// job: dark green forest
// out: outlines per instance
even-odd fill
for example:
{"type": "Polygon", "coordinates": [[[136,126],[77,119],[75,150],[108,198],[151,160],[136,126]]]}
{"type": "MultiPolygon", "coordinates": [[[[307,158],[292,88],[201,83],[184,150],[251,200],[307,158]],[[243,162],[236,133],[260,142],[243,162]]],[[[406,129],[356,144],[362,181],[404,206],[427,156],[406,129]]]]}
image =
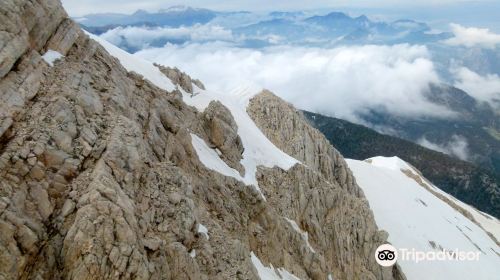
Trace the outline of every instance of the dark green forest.
{"type": "Polygon", "coordinates": [[[500,217],[500,174],[478,167],[471,163],[457,159],[448,155],[425,148],[412,142],[388,135],[381,134],[369,128],[336,118],[328,117],[304,111],[305,116],[311,124],[323,133],[333,146],[337,149],[347,158],[362,160],[376,156],[396,156],[408,162],[420,170],[425,177],[442,190],[475,207],[498,218],[500,217]]]}

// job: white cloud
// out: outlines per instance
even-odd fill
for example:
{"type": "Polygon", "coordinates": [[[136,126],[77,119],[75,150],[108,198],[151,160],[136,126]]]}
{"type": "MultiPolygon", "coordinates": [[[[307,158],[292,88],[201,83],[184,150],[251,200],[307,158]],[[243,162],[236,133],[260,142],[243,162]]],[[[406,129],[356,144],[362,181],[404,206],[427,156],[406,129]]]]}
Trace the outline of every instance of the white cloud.
{"type": "Polygon", "coordinates": [[[359,122],[358,114],[367,112],[372,109],[382,109],[399,116],[433,116],[446,117],[453,114],[443,108],[428,102],[422,95],[430,83],[438,83],[439,79],[427,49],[422,46],[399,45],[393,46],[363,46],[326,49],[291,47],[277,47],[255,50],[238,48],[224,43],[208,43],[204,44],[191,44],[182,46],[168,45],[162,48],[144,50],[135,54],[147,59],[166,65],[175,65],[195,77],[200,79],[213,90],[227,91],[243,83],[249,82],[260,85],[272,91],[300,108],[343,118],[359,122]]]}
{"type": "Polygon", "coordinates": [[[217,25],[206,24],[206,25],[197,24],[189,27],[170,28],[168,27],[156,27],[152,28],[144,27],[120,27],[110,30],[100,36],[115,45],[121,45],[125,43],[129,46],[139,49],[141,49],[149,47],[150,43],[156,40],[166,39],[183,40],[194,42],[197,42],[211,40],[232,40],[233,38],[231,31],[217,25]]]}
{"type": "Polygon", "coordinates": [[[470,95],[480,101],[489,103],[495,107],[500,106],[500,76],[494,74],[490,74],[482,76],[477,73],[472,71],[465,67],[461,67],[452,70],[456,81],[455,80],[454,86],[461,89],[465,91],[470,95]]]}
{"type": "Polygon", "coordinates": [[[500,34],[496,34],[492,32],[486,28],[476,28],[472,27],[468,28],[457,24],[450,24],[454,37],[444,41],[445,43],[450,45],[457,46],[462,45],[468,47],[473,47],[478,46],[486,48],[494,48],[500,44],[500,34]]]}
{"type": "Polygon", "coordinates": [[[434,143],[430,141],[424,137],[418,140],[418,144],[427,148],[447,154],[455,156],[460,159],[465,160],[469,159],[468,143],[466,139],[462,136],[457,135],[453,135],[451,139],[447,144],[441,145],[434,143]]]}

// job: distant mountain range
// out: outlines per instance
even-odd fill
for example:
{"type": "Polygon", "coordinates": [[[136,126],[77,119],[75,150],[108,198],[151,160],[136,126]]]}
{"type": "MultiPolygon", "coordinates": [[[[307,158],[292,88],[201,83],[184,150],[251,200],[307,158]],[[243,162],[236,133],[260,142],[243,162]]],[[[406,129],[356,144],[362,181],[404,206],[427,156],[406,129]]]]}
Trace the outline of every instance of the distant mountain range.
{"type": "Polygon", "coordinates": [[[479,102],[460,89],[446,85],[431,85],[430,90],[425,93],[427,99],[433,103],[437,104],[457,113],[457,117],[451,118],[416,117],[408,118],[393,115],[381,110],[373,110],[361,117],[365,123],[381,132],[389,132],[394,135],[416,143],[427,143],[429,147],[436,143],[434,148],[445,147],[459,137],[463,141],[466,154],[460,155],[455,155],[480,166],[500,173],[500,113],[487,104],[479,102]]]}
{"type": "Polygon", "coordinates": [[[92,14],[74,19],[81,24],[88,27],[104,27],[108,26],[108,30],[114,26],[137,26],[141,25],[152,26],[168,26],[172,27],[187,26],[193,25],[198,23],[203,24],[208,22],[216,17],[217,13],[208,9],[204,9],[181,6],[174,6],[167,9],[160,10],[156,12],[151,13],[143,10],[139,10],[134,13],[129,15],[125,14],[112,13],[92,14]]]}
{"type": "MultiPolygon", "coordinates": [[[[319,14],[303,11],[290,12],[282,11],[275,11],[263,14],[243,11],[220,12],[207,9],[178,6],[169,8],[153,12],[139,10],[132,14],[103,13],[86,15],[75,19],[83,28],[91,33],[99,35],[120,27],[143,27],[147,29],[154,30],[161,28],[173,29],[181,27],[187,28],[202,25],[210,25],[224,28],[232,36],[223,39],[216,37],[212,39],[206,38],[205,41],[225,41],[239,47],[250,48],[261,48],[278,45],[292,45],[314,47],[333,47],[343,45],[376,44],[413,44],[426,45],[431,52],[438,71],[445,79],[451,75],[447,72],[452,65],[463,65],[480,74],[494,73],[500,75],[500,53],[499,49],[468,48],[443,44],[443,40],[453,37],[452,33],[444,31],[435,30],[426,23],[408,19],[404,19],[388,22],[374,20],[365,15],[353,17],[345,13],[336,11],[325,14],[319,14]]],[[[189,43],[190,38],[178,38],[175,32],[157,32],[157,37],[146,43],[148,47],[163,47],[166,43],[177,44],[189,43]]],[[[129,42],[130,38],[123,34],[119,47],[132,53],[141,50],[129,42]]]]}
{"type": "MultiPolygon", "coordinates": [[[[351,17],[341,12],[334,12],[324,15],[316,15],[308,17],[305,12],[271,12],[263,16],[253,15],[254,20],[242,25],[232,23],[229,27],[237,38],[246,38],[241,41],[243,46],[260,47],[274,44],[268,40],[269,36],[279,36],[285,41],[300,44],[317,45],[345,43],[398,43],[402,42],[411,43],[426,43],[446,39],[453,36],[448,32],[430,33],[431,29],[427,24],[406,19],[387,23],[370,20],[367,16],[351,17]],[[255,41],[260,41],[258,45],[255,41]]],[[[206,24],[217,18],[219,24],[225,25],[228,21],[234,22],[234,17],[252,14],[247,12],[217,12],[206,9],[174,6],[168,9],[152,13],[140,10],[130,15],[120,14],[96,14],[88,15],[76,19],[84,28],[93,33],[100,34],[120,26],[174,27],[187,26],[192,26],[196,24],[206,24]]]]}
{"type": "MultiPolygon", "coordinates": [[[[238,35],[254,38],[264,38],[274,35],[279,35],[284,42],[302,45],[315,46],[321,47],[342,44],[386,44],[409,43],[432,43],[449,38],[453,35],[447,32],[431,33],[431,29],[427,24],[410,20],[399,20],[392,22],[385,22],[373,21],[364,15],[357,17],[351,17],[344,13],[338,12],[332,12],[325,15],[302,18],[295,15],[282,17],[279,17],[234,29],[233,32],[238,35]]],[[[270,41],[268,45],[273,45],[270,41]]]]}

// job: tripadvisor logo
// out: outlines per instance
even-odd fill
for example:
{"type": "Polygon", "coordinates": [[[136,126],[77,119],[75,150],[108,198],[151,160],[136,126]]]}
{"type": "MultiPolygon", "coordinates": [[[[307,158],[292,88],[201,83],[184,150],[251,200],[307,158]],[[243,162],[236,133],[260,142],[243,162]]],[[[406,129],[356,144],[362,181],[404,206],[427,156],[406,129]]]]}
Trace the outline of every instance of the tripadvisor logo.
{"type": "Polygon", "coordinates": [[[395,264],[397,260],[398,257],[396,248],[389,244],[384,244],[379,246],[375,252],[375,258],[378,264],[385,267],[391,266],[395,264]]]}
{"type": "MultiPolygon", "coordinates": [[[[447,250],[437,251],[419,251],[415,249],[399,248],[399,257],[400,261],[412,261],[416,263],[424,261],[478,261],[481,253],[480,251],[460,251],[456,249],[452,251],[447,250]]],[[[375,258],[377,263],[382,266],[387,267],[394,265],[398,259],[398,249],[389,244],[384,244],[379,246],[375,252],[375,258]]]]}

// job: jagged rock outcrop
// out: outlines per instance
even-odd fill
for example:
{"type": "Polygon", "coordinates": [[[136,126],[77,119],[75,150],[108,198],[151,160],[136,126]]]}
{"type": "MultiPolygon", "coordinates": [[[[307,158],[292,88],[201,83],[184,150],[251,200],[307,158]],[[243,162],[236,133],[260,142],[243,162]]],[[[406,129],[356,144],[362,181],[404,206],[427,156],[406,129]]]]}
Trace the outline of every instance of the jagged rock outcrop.
{"type": "Polygon", "coordinates": [[[251,99],[247,110],[254,121],[264,133],[277,147],[301,161],[306,165],[320,172],[329,181],[337,181],[339,185],[346,189],[359,197],[363,197],[361,189],[355,183],[352,174],[340,153],[331,146],[328,141],[320,132],[309,125],[304,118],[300,111],[296,110],[292,105],[284,101],[265,89],[262,93],[251,99]]]}
{"type": "MultiPolygon", "coordinates": [[[[284,129],[290,125],[285,118],[270,118],[268,127],[275,127],[285,136],[276,138],[266,133],[277,146],[304,162],[287,171],[276,168],[259,168],[258,181],[266,200],[252,187],[208,169],[200,161],[192,145],[191,132],[221,151],[221,156],[230,166],[244,172],[239,162],[244,148],[229,110],[219,103],[213,101],[203,113],[184,103],[182,93],[177,90],[168,92],[155,86],[138,74],[128,71],[100,45],[86,36],[66,15],[57,0],[4,0],[0,6],[0,23],[5,32],[0,33],[0,192],[0,279],[259,279],[250,257],[253,251],[265,263],[284,268],[303,279],[326,279],[329,273],[336,279],[402,279],[398,267],[384,269],[374,264],[373,251],[387,236],[378,231],[368,206],[338,153],[324,145],[323,139],[307,127],[295,111],[287,111],[286,116],[301,127],[295,132],[284,129]],[[40,56],[51,49],[65,56],[51,67],[40,56]],[[292,220],[309,233],[312,250],[292,225],[292,220]],[[286,146],[303,131],[311,132],[306,141],[295,140],[295,148],[290,150],[286,146]],[[308,157],[308,153],[320,153],[321,157],[308,157]]],[[[270,111],[280,108],[280,99],[274,99],[270,111]]],[[[266,131],[264,121],[257,122],[266,131]]],[[[182,88],[188,80],[182,77],[182,88]]]]}
{"type": "Polygon", "coordinates": [[[244,168],[241,164],[242,156],[244,150],[242,142],[238,134],[238,128],[233,117],[228,109],[218,101],[212,101],[202,114],[205,120],[204,125],[204,131],[208,137],[210,144],[219,151],[222,158],[229,166],[237,170],[243,175],[245,172],[244,168]]]}
{"type": "Polygon", "coordinates": [[[177,68],[168,67],[157,64],[154,65],[159,68],[161,72],[165,74],[175,85],[179,86],[188,93],[192,94],[196,93],[193,89],[193,85],[195,85],[200,89],[205,90],[205,87],[203,83],[197,79],[193,79],[187,74],[181,71],[177,68]]]}

